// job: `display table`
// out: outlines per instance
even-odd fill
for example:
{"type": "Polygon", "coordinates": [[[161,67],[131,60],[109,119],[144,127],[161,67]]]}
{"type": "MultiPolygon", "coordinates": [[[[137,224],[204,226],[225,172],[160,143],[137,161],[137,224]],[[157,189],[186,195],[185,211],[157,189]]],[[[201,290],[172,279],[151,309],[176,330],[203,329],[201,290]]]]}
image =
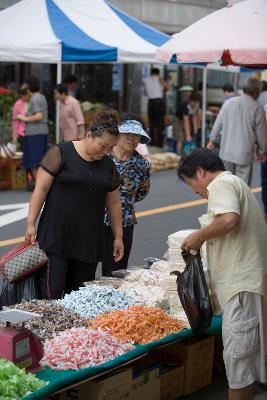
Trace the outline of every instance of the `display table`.
{"type": "MultiPolygon", "coordinates": [[[[158,341],[149,343],[145,345],[137,345],[135,349],[127,353],[99,366],[85,368],[80,370],[71,370],[59,371],[46,368],[35,374],[40,379],[49,382],[46,386],[35,392],[27,396],[23,397],[23,400],[34,400],[41,399],[58,391],[64,390],[68,387],[91,378],[92,379],[98,376],[130,362],[148,353],[158,347],[172,343],[190,336],[192,335],[191,329],[185,329],[178,333],[170,335],[158,341]]],[[[221,334],[221,316],[214,316],[210,328],[205,332],[208,334],[221,334]]]]}

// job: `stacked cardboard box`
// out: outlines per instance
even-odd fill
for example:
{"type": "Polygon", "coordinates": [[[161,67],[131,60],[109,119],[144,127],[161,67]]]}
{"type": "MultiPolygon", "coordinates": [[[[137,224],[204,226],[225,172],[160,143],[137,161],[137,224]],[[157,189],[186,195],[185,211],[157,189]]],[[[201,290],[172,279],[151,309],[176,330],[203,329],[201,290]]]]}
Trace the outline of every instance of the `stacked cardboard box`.
{"type": "Polygon", "coordinates": [[[148,356],[147,356],[133,363],[133,368],[132,391],[132,400],[160,400],[160,363],[154,361],[148,356]]]}
{"type": "Polygon", "coordinates": [[[211,383],[212,378],[212,374],[214,351],[215,336],[211,336],[201,335],[203,336],[189,338],[176,343],[165,348],[167,352],[178,357],[184,366],[184,377],[183,394],[187,395],[211,383]]]}
{"type": "Polygon", "coordinates": [[[85,400],[91,399],[89,400],[132,400],[132,371],[131,367],[110,376],[106,376],[75,385],[64,391],[53,395],[49,397],[49,400],[70,400],[74,399],[85,400]]]}

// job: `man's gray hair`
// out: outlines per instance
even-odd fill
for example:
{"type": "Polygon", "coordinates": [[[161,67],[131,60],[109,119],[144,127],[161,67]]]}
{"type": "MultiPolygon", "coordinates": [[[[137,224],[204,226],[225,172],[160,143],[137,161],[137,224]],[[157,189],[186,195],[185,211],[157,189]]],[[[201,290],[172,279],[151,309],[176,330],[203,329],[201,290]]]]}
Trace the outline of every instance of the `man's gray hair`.
{"type": "Polygon", "coordinates": [[[244,93],[250,95],[255,95],[259,96],[260,93],[262,88],[262,84],[261,81],[255,78],[252,78],[248,79],[244,87],[244,93]]]}

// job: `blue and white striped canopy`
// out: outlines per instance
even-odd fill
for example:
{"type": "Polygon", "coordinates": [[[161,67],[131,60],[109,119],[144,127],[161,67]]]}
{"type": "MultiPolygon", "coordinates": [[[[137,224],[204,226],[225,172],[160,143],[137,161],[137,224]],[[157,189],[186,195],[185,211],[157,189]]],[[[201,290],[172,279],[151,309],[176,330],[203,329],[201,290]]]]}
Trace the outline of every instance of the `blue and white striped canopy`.
{"type": "Polygon", "coordinates": [[[38,62],[43,63],[74,62],[156,62],[155,55],[157,48],[169,40],[169,36],[131,17],[103,0],[24,0],[0,12],[0,25],[1,29],[0,42],[0,61],[38,62]]]}

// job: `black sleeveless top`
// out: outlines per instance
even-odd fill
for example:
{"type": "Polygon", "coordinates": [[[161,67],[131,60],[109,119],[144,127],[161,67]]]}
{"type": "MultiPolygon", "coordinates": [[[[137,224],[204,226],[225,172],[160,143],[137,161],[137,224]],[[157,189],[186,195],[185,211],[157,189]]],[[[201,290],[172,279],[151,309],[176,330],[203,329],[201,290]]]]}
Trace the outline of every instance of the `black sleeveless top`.
{"type": "Polygon", "coordinates": [[[100,261],[102,257],[105,202],[107,193],[118,188],[120,179],[113,161],[107,156],[98,161],[86,161],[77,152],[72,142],[65,142],[51,148],[44,157],[39,166],[55,178],[47,197],[37,230],[37,238],[41,248],[51,253],[65,257],[76,259],[84,262],[93,263],[100,261]]]}

